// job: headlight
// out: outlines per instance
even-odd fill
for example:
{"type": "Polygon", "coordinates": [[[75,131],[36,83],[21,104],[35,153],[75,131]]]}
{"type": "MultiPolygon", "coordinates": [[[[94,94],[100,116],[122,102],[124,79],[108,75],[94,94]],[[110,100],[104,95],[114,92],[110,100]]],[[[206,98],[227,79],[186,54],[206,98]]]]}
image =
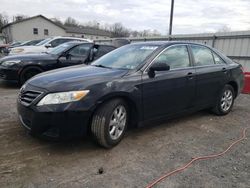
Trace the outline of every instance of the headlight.
{"type": "Polygon", "coordinates": [[[5,66],[12,66],[12,65],[22,62],[19,60],[11,60],[7,61],[2,62],[2,64],[0,65],[5,66]]]}
{"type": "Polygon", "coordinates": [[[11,52],[14,53],[20,53],[24,51],[24,49],[22,48],[15,48],[17,49],[12,49],[11,52]]]}
{"type": "Polygon", "coordinates": [[[53,104],[59,104],[72,102],[81,100],[83,98],[89,93],[89,90],[85,90],[81,91],[72,91],[68,92],[52,93],[47,95],[43,98],[40,101],[37,105],[38,106],[53,104]]]}

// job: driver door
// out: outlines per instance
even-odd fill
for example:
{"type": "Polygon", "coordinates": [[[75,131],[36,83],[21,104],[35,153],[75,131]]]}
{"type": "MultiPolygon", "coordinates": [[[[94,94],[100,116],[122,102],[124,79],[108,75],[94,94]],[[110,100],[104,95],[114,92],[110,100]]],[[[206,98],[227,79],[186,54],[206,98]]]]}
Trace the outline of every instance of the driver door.
{"type": "Polygon", "coordinates": [[[71,66],[76,65],[87,63],[89,56],[91,45],[82,44],[74,47],[67,52],[62,56],[59,59],[59,60],[61,67],[71,66]]]}
{"type": "Polygon", "coordinates": [[[155,71],[154,77],[150,77],[147,70],[144,72],[142,77],[143,81],[143,99],[144,119],[148,120],[173,114],[180,112],[192,107],[195,95],[195,70],[192,66],[191,63],[188,49],[186,45],[174,45],[166,49],[152,62],[150,66],[157,62],[165,63],[170,66],[170,70],[166,71],[155,71]]]}

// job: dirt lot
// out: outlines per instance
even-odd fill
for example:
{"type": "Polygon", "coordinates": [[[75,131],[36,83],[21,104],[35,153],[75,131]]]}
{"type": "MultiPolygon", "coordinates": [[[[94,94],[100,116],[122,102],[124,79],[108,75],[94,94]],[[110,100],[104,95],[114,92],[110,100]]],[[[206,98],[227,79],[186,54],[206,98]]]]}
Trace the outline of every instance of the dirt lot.
{"type": "MultiPolygon", "coordinates": [[[[116,147],[111,150],[106,150],[99,147],[92,142],[91,139],[84,139],[81,141],[74,141],[66,143],[50,142],[37,139],[28,135],[18,123],[15,105],[18,89],[15,85],[0,83],[0,183],[0,187],[120,187],[144,187],[150,182],[164,173],[176,168],[188,161],[194,156],[204,155],[219,152],[226,148],[231,142],[239,137],[242,128],[250,126],[250,95],[242,95],[237,99],[232,113],[224,117],[218,117],[206,111],[199,112],[188,116],[169,121],[164,124],[156,126],[152,125],[147,127],[129,131],[123,141],[116,147]],[[98,168],[103,168],[104,174],[98,174],[98,168]]],[[[158,185],[158,187],[243,187],[250,187],[250,129],[247,133],[249,138],[243,141],[235,147],[226,155],[220,158],[213,160],[196,162],[193,166],[182,173],[169,177],[158,185]]]]}

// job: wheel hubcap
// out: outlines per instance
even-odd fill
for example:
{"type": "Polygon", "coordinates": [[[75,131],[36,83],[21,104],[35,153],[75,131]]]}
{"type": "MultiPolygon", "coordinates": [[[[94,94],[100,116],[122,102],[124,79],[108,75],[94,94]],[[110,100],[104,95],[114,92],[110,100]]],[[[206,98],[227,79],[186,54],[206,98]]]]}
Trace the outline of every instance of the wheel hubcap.
{"type": "Polygon", "coordinates": [[[126,110],[124,106],[120,105],[121,106],[116,107],[111,117],[109,125],[109,132],[111,139],[116,140],[121,136],[124,131],[127,119],[127,115],[126,110]]]}
{"type": "Polygon", "coordinates": [[[221,109],[224,111],[228,111],[230,108],[232,104],[233,100],[233,95],[231,90],[225,90],[222,96],[221,103],[221,109]]]}

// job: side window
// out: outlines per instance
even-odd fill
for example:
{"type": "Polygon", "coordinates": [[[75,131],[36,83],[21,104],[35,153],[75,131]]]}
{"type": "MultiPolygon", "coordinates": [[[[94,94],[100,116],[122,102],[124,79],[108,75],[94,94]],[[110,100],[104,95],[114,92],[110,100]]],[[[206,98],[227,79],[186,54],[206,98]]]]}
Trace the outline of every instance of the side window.
{"type": "Polygon", "coordinates": [[[215,64],[225,64],[225,63],[217,54],[213,52],[213,53],[215,64]]]}
{"type": "Polygon", "coordinates": [[[177,45],[179,46],[173,46],[166,50],[158,56],[155,60],[155,62],[163,62],[169,65],[170,67],[170,69],[182,68],[189,67],[190,65],[189,56],[188,51],[186,46],[182,45],[177,45]]]}
{"type": "Polygon", "coordinates": [[[195,66],[199,66],[212,65],[214,64],[214,61],[213,56],[211,50],[205,47],[197,45],[191,45],[191,47],[194,57],[195,62],[195,66]]]}
{"type": "Polygon", "coordinates": [[[88,54],[91,47],[91,45],[86,45],[87,44],[83,45],[79,45],[75,47],[69,51],[69,54],[73,56],[78,56],[87,57],[88,54]]]}
{"type": "Polygon", "coordinates": [[[34,35],[38,35],[38,28],[33,28],[33,33],[34,35]]]}
{"type": "Polygon", "coordinates": [[[107,53],[108,53],[113,50],[114,50],[114,48],[110,46],[100,46],[96,48],[94,49],[96,49],[95,52],[95,57],[100,57],[106,54],[107,53]]]}
{"type": "Polygon", "coordinates": [[[72,41],[72,39],[56,39],[51,42],[50,43],[52,47],[55,47],[67,42],[72,41]]]}
{"type": "Polygon", "coordinates": [[[49,33],[48,29],[44,29],[44,35],[49,35],[49,33]]]}
{"type": "Polygon", "coordinates": [[[62,39],[56,39],[50,42],[50,43],[52,47],[55,47],[59,45],[60,44],[60,40],[62,39]]]}

